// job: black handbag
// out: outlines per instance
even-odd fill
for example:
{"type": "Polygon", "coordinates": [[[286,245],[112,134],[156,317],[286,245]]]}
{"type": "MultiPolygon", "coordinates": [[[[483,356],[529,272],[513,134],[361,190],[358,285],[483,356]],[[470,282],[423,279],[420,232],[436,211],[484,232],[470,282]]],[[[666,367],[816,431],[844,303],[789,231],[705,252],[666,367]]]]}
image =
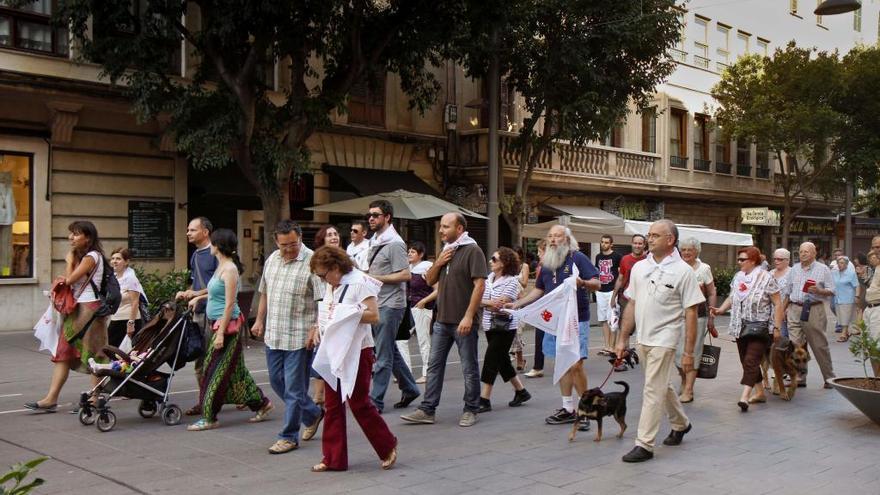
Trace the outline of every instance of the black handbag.
{"type": "Polygon", "coordinates": [[[697,377],[705,379],[714,379],[717,375],[721,351],[721,347],[712,345],[711,336],[710,337],[710,344],[704,344],[702,353],[697,371],[697,377]]]}
{"type": "Polygon", "coordinates": [[[411,332],[415,326],[414,319],[412,315],[411,308],[407,305],[400,324],[397,330],[395,341],[407,341],[411,336],[411,332]]]}
{"type": "Polygon", "coordinates": [[[510,330],[510,326],[512,322],[512,317],[504,313],[496,312],[491,315],[490,322],[490,327],[487,331],[502,332],[510,330]]]}
{"type": "Polygon", "coordinates": [[[765,340],[770,340],[769,321],[743,321],[740,333],[738,338],[757,338],[765,340]]]}

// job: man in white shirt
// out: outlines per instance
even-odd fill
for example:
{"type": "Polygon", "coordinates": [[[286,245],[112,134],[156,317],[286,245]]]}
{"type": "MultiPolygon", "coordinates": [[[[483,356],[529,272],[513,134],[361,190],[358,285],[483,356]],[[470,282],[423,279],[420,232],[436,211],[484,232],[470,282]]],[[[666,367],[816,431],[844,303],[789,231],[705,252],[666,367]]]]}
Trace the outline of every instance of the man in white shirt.
{"type": "Polygon", "coordinates": [[[672,383],[676,348],[684,332],[685,344],[680,366],[685,374],[694,369],[694,351],[697,327],[697,305],[705,301],[693,269],[682,260],[676,249],[678,231],[674,223],[668,220],[660,220],[651,225],[647,238],[650,254],[641,262],[633,266],[625,296],[630,300],[626,307],[615,351],[618,356],[624,355],[629,337],[634,328],[638,328],[637,340],[645,371],[645,381],[642,407],[635,447],[621,459],[625,462],[642,462],[653,458],[654,441],[659,430],[661,415],[665,410],[673,429],[662,444],[670,446],[679,445],[685,434],[691,430],[691,424],[683,409],[672,383]]]}
{"type": "Polygon", "coordinates": [[[362,271],[368,270],[367,261],[370,245],[369,240],[365,237],[368,231],[368,227],[365,220],[353,220],[350,231],[351,237],[351,242],[346,249],[347,254],[355,261],[355,265],[362,271]]]}

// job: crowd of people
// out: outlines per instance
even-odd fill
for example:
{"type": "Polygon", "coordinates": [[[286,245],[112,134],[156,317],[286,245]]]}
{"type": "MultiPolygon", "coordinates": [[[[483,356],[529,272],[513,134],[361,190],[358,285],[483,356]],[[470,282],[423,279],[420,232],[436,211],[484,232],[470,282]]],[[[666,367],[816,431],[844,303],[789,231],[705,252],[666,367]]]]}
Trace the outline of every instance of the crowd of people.
{"type": "MultiPolygon", "coordinates": [[[[351,222],[350,242],[344,250],[340,230],[329,224],[317,231],[312,250],[304,244],[302,227],[288,219],[274,226],[275,251],[263,263],[255,321],[249,328],[238,302],[242,271],[236,235],[228,229],[214,229],[208,218],[194,218],[187,227],[187,239],[193,246],[190,287],[175,296],[192,311],[192,320],[205,335],[205,356],[195,363],[200,398],[185,414],[199,418],[186,428],[198,432],[220,427],[218,415],[225,403],[254,412],[249,422],[264,422],[275,407],[252,378],[243,358],[242,331],[263,340],[271,388],[285,406],[277,437],[267,451],[283,455],[315,437],[323,420],[321,459],[312,471],[347,470],[346,403],[377,454],[382,469],[391,469],[398,458],[397,440],[382,415],[393,382],[401,394],[393,409],[406,409],[421,397],[415,409],[399,416],[406,423],[428,425],[436,422],[450,350],[457,348],[465,384],[459,427],[471,427],[493,409],[492,394],[498,376],[513,387],[508,407],[518,407],[532,399],[523,379],[543,377],[545,358],[557,358],[557,335],[534,328],[535,350],[532,369],[525,371],[523,328],[517,311],[534,304],[575,276],[578,360],[556,373],[561,405],[546,417],[546,424],[570,424],[584,432],[591,426],[576,410],[579,398],[590,389],[583,361],[588,358],[592,298],[603,336],[599,355],[610,356],[618,373],[628,370],[622,358],[637,352],[645,374],[642,405],[635,445],[622,459],[633,463],[651,459],[664,412],[672,427],[663,445],[678,446],[693,426],[682,405],[696,400],[695,385],[706,335],[718,336],[715,317],[730,312],[729,335],[735,340],[742,368],[742,392],[735,405],[743,412],[766,400],[766,361],[770,347],[787,341],[812,352],[827,388],[834,373],[826,330],[829,309],[836,314],[840,343],[858,331],[853,322],[862,321],[873,335],[880,336],[880,238],[874,237],[870,252],[849,259],[837,250],[830,266],[819,262],[814,244],[803,242],[794,263],[788,249],[776,249],[770,267],[756,246],[737,250],[737,267],[727,298],[720,302],[711,267],[700,260],[701,244],[695,237],[680,239],[676,225],[668,220],[654,221],[646,235],[632,235],[629,255],[619,255],[611,235],[603,235],[594,261],[584,254],[569,228],[556,224],[538,244],[532,287],[528,260],[522,252],[503,246],[488,255],[467,232],[467,218],[454,211],[439,219],[440,252],[429,262],[427,246],[419,240],[405,241],[394,228],[394,206],[383,200],[371,202],[365,219],[351,222]],[[409,352],[409,337],[414,334],[421,359],[418,379],[409,352]],[[481,370],[477,346],[482,338],[487,342],[481,370]]],[[[60,327],[49,390],[43,398],[25,405],[34,411],[53,412],[70,370],[86,372],[108,360],[101,350],[106,343],[116,346],[142,328],[146,295],[132,268],[127,249],[114,249],[108,264],[95,226],[86,220],[71,223],[65,273],[55,285],[68,288],[76,304],[60,327]],[[115,314],[98,316],[100,301],[98,290],[106,267],[114,272],[123,298],[115,314]]],[[[806,386],[807,368],[803,365],[796,386],[806,386]]]]}

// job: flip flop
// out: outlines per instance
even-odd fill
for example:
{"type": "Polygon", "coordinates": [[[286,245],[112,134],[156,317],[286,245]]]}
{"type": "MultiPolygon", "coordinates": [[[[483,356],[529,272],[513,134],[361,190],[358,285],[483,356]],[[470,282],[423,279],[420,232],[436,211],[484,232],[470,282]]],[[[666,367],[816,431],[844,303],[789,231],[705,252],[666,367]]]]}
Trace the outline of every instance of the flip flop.
{"type": "Polygon", "coordinates": [[[747,401],[751,404],[762,403],[766,403],[767,401],[766,397],[760,397],[762,398],[757,397],[753,397],[747,401]]]}
{"type": "Polygon", "coordinates": [[[43,406],[36,402],[31,402],[24,404],[24,408],[37,412],[54,413],[57,409],[57,403],[49,405],[43,406]]]}

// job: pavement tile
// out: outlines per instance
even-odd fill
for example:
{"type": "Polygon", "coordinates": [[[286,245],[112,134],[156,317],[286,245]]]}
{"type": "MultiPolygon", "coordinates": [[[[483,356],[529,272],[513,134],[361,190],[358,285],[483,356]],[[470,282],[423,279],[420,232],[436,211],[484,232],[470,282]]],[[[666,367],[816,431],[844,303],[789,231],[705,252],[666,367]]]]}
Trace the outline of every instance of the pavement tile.
{"type": "Polygon", "coordinates": [[[555,468],[550,470],[541,472],[526,477],[529,479],[552,486],[558,487],[562,487],[588,478],[589,476],[584,474],[583,472],[565,469],[555,468]]]}

